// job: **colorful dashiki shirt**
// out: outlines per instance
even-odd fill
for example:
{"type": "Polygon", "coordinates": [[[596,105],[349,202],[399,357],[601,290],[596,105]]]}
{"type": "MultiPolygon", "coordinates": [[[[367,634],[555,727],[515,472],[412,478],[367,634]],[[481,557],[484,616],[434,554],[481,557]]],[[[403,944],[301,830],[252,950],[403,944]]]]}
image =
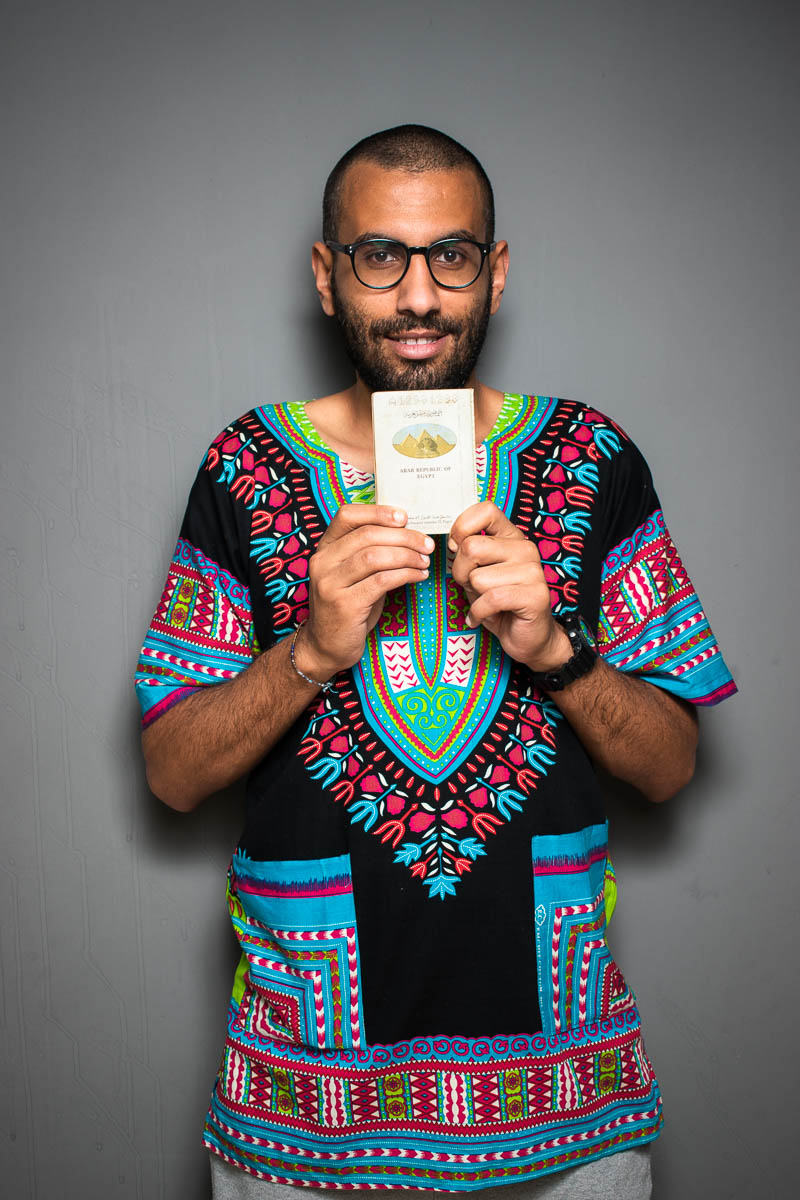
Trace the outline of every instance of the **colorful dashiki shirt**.
{"type": "MultiPolygon", "coordinates": [[[[566,720],[489,633],[465,625],[466,601],[448,572],[446,538],[438,538],[428,581],[390,594],[360,663],[337,677],[335,691],[318,696],[248,780],[245,828],[229,870],[227,898],[242,957],[234,984],[223,1056],[204,1135],[208,1148],[255,1175],[286,1183],[344,1187],[411,1187],[461,1191],[545,1174],[654,1139],[662,1124],[659,1089],[643,1045],[636,1002],[606,946],[606,911],[613,888],[602,800],[592,765],[566,720]]],[[[607,661],[697,704],[713,704],[736,690],[668,531],[645,462],[620,428],[576,402],[508,394],[494,429],[477,451],[478,489],[538,544],[555,611],[580,610],[607,661]]],[[[290,634],[307,614],[308,558],[340,505],[372,500],[374,482],[327,450],[299,404],[255,409],[216,438],[198,473],[162,598],[148,632],[139,665],[138,690],[146,725],[195,689],[233,678],[262,650],[290,634]]]]}

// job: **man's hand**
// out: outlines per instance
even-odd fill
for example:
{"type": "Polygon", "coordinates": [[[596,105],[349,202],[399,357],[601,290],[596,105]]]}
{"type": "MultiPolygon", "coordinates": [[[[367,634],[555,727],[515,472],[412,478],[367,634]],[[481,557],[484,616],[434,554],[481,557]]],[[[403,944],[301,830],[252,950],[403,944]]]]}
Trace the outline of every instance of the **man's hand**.
{"type": "Polygon", "coordinates": [[[428,535],[406,528],[406,513],[387,506],[356,504],[341,507],[318,544],[309,564],[309,617],[298,638],[296,653],[298,664],[305,673],[322,682],[356,663],[363,654],[367,635],[377,622],[387,591],[424,580],[427,576],[434,542],[428,535]]]}
{"type": "Polygon", "coordinates": [[[309,615],[296,643],[296,663],[308,678],[299,676],[290,661],[291,638],[286,638],[257,657],[250,666],[232,680],[201,689],[176,704],[145,731],[142,740],[151,790],[170,806],[185,812],[193,808],[206,796],[241,777],[262,759],[311,701],[318,689],[312,681],[323,683],[338,671],[356,663],[363,653],[366,636],[378,619],[387,590],[425,579],[434,544],[428,536],[406,529],[407,514],[385,506],[349,505],[339,510],[309,563],[310,588],[309,615]]]}
{"type": "Polygon", "coordinates": [[[507,654],[538,673],[556,669],[571,657],[572,649],[566,633],[553,618],[549,588],[535,544],[523,535],[491,501],[471,505],[459,516],[451,530],[450,547],[455,550],[452,572],[454,580],[461,585],[471,605],[467,622],[472,625],[481,624],[497,637],[507,654]]]}
{"type": "MultiPolygon", "coordinates": [[[[692,778],[697,740],[697,719],[693,707],[647,682],[613,668],[600,659],[590,673],[550,696],[569,722],[589,755],[612,774],[636,786],[650,801],[668,799],[692,778]]],[[[453,575],[470,600],[469,624],[481,624],[498,638],[508,655],[538,673],[557,669],[570,658],[573,650],[565,632],[552,616],[549,588],[536,547],[489,501],[469,507],[456,521],[451,532],[451,549],[455,549],[453,575]]]]}

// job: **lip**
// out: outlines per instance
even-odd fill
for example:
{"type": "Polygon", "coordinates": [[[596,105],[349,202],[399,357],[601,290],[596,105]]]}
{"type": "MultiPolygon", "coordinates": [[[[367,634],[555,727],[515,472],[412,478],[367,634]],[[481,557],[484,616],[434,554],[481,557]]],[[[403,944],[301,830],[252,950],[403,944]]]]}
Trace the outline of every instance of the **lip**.
{"type": "Polygon", "coordinates": [[[409,360],[421,360],[433,357],[443,349],[449,334],[439,335],[422,331],[414,331],[386,339],[399,357],[409,360]]]}

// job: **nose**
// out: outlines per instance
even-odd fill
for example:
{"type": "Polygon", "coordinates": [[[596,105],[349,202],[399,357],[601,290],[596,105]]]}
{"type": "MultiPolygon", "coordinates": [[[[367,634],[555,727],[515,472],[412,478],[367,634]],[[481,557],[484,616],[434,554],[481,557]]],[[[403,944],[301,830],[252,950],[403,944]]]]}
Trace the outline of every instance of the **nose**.
{"type": "Polygon", "coordinates": [[[411,255],[407,271],[397,288],[396,299],[398,312],[409,313],[418,316],[423,316],[433,311],[439,311],[441,307],[441,293],[430,273],[424,254],[416,253],[411,255]]]}

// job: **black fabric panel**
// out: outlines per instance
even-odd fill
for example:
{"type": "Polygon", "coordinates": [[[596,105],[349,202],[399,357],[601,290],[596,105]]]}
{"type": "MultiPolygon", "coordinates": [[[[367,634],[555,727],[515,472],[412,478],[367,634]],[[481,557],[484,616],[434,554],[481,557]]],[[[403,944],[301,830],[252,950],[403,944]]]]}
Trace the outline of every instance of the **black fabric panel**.
{"type": "Polygon", "coordinates": [[[223,483],[217,481],[218,472],[206,469],[204,458],[191,489],[180,532],[183,537],[244,584],[249,586],[249,546],[251,515],[243,504],[235,500],[223,483]]]}

